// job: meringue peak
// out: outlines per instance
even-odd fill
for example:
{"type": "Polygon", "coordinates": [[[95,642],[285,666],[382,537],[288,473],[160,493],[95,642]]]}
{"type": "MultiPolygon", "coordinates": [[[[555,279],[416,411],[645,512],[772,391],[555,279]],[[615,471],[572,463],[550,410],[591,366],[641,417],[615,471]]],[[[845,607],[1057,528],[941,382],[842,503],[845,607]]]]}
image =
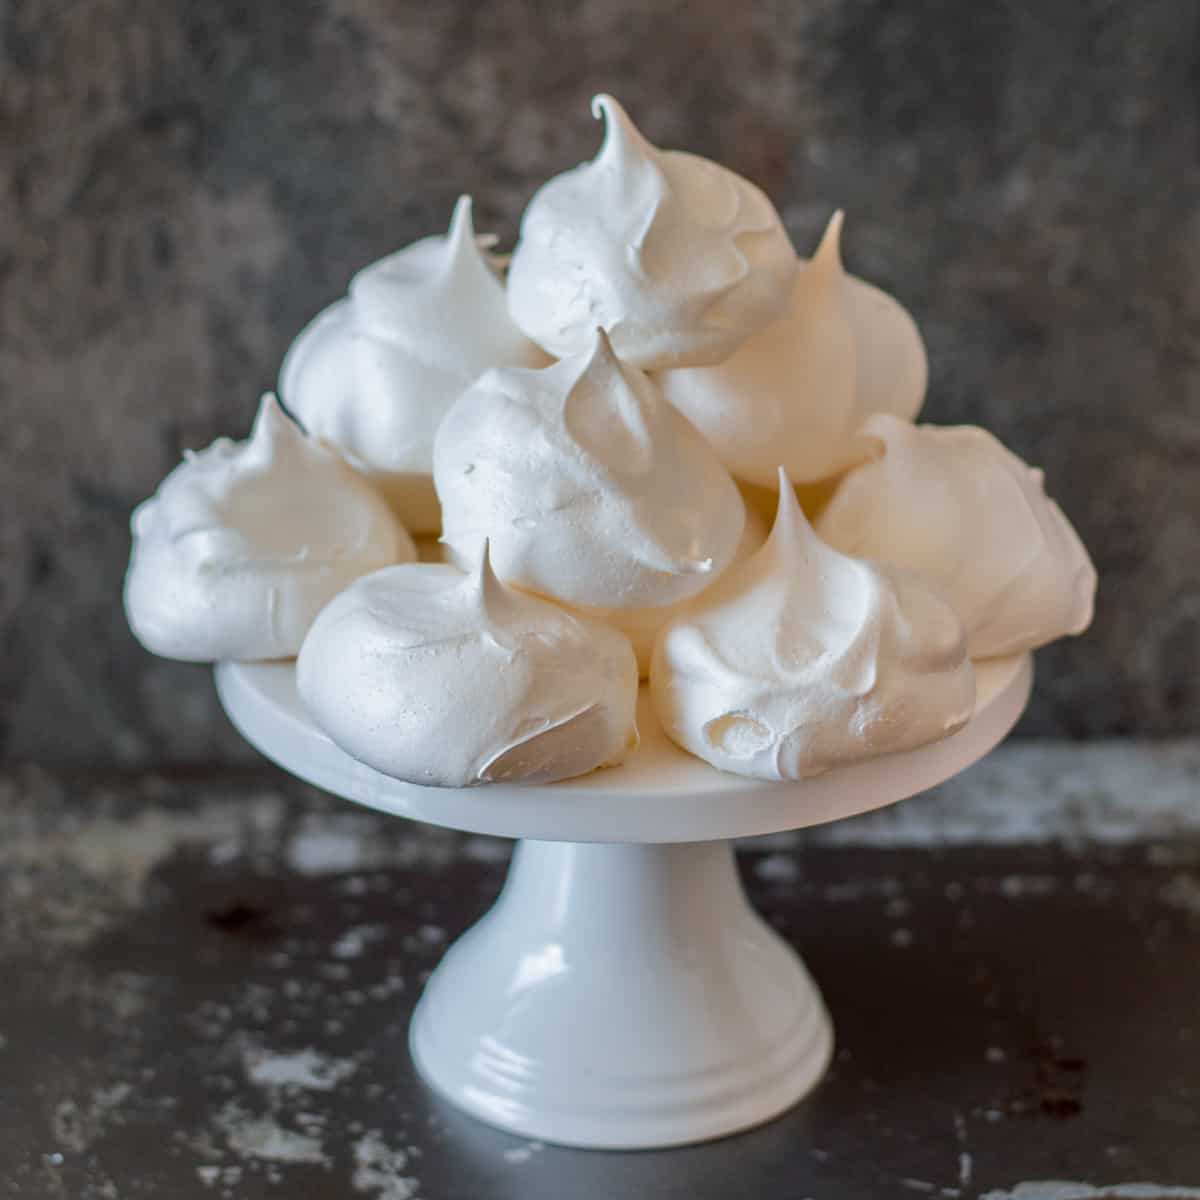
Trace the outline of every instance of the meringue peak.
{"type": "Polygon", "coordinates": [[[775,520],[765,543],[736,578],[728,578],[727,591],[759,592],[763,614],[769,616],[768,625],[775,630],[771,651],[773,668],[785,675],[796,670],[810,672],[809,659],[821,642],[813,637],[809,627],[814,621],[814,599],[829,628],[850,631],[833,671],[854,656],[855,644],[869,624],[860,628],[861,615],[870,602],[876,584],[867,565],[843,555],[821,541],[806,518],[785,469],[778,468],[779,489],[775,520]],[[794,601],[791,586],[780,587],[779,580],[802,581],[807,594],[803,603],[794,601]]]}
{"type": "Polygon", "coordinates": [[[914,748],[947,735],[967,721],[974,703],[974,679],[961,626],[949,605],[915,576],[889,574],[823,544],[805,518],[786,474],[780,471],[778,514],[768,541],[756,555],[728,571],[667,624],[656,643],[650,671],[651,691],[669,737],[720,769],[765,779],[796,779],[871,755],[914,748]]]}
{"type": "Polygon", "coordinates": [[[807,559],[825,548],[816,536],[804,515],[793,487],[784,468],[780,466],[777,472],[779,495],[775,519],[766,544],[778,557],[796,549],[807,559]]]}
{"type": "Polygon", "coordinates": [[[794,252],[773,205],[753,183],[710,161],[686,152],[660,149],[646,139],[614,98],[603,94],[593,99],[592,113],[605,119],[605,136],[596,157],[548,181],[533,197],[522,219],[521,234],[508,274],[508,300],[513,319],[532,339],[560,358],[581,353],[598,324],[608,331],[616,353],[628,364],[644,369],[717,362],[728,355],[738,343],[782,313],[797,267],[794,252]]]}
{"type": "Polygon", "coordinates": [[[562,410],[564,426],[580,446],[586,449],[612,473],[621,476],[642,474],[651,468],[653,459],[652,436],[649,426],[644,384],[639,389],[637,377],[628,372],[612,350],[611,342],[603,329],[597,329],[591,347],[579,360],[579,370],[574,383],[563,395],[562,410]]]}
{"type": "Polygon", "coordinates": [[[479,375],[493,366],[542,366],[547,357],[523,335],[510,318],[503,284],[474,228],[472,197],[463,194],[456,202],[447,233],[422,239],[360,270],[349,283],[348,298],[329,306],[302,332],[289,350],[279,376],[283,397],[310,433],[323,437],[355,458],[405,521],[417,532],[434,533],[441,524],[431,476],[435,430],[454,399],[479,375]]]}
{"type": "Polygon", "coordinates": [[[601,93],[592,98],[591,111],[594,118],[605,120],[605,136],[597,159],[620,162],[636,157],[651,161],[658,153],[658,149],[651,144],[636,126],[623,106],[611,94],[601,93]]]}
{"type": "Polygon", "coordinates": [[[775,518],[766,541],[758,552],[764,573],[782,571],[801,576],[815,576],[825,588],[831,586],[830,579],[840,571],[858,571],[858,566],[821,540],[806,517],[795,491],[784,469],[780,467],[778,471],[779,492],[775,518]]]}
{"type": "Polygon", "coordinates": [[[268,391],[262,394],[247,440],[242,446],[242,454],[247,462],[255,461],[270,462],[281,449],[307,444],[308,440],[303,430],[284,410],[273,392],[268,391]]]}
{"type": "Polygon", "coordinates": [[[844,210],[837,210],[831,217],[812,257],[806,269],[829,285],[836,285],[845,274],[841,251],[841,239],[844,222],[844,210]]]}
{"type": "Polygon", "coordinates": [[[474,229],[473,216],[473,198],[468,194],[463,194],[456,201],[445,240],[440,270],[442,278],[457,277],[460,282],[471,282],[475,286],[501,292],[501,286],[474,229]]]}
{"type": "Polygon", "coordinates": [[[618,359],[604,334],[593,329],[587,348],[542,370],[504,369],[486,373],[456,401],[437,432],[433,471],[443,510],[443,541],[458,564],[474,563],[480,541],[490,537],[492,560],[501,579],[570,604],[623,608],[663,606],[693,594],[732,559],[741,536],[745,507],[733,482],[701,435],[666,402],[648,376],[618,359]]]}
{"type": "Polygon", "coordinates": [[[484,538],[477,566],[467,582],[477,594],[479,606],[483,619],[484,628],[490,631],[503,625],[512,608],[510,591],[496,575],[491,563],[490,540],[484,538]]]}
{"type": "Polygon", "coordinates": [[[473,222],[473,197],[465,193],[458,197],[453,208],[450,222],[446,237],[447,253],[446,258],[447,262],[453,262],[457,255],[468,247],[478,249],[473,222]]]}
{"type": "Polygon", "coordinates": [[[775,465],[782,460],[796,484],[831,482],[873,454],[874,446],[860,435],[861,424],[875,412],[885,411],[911,421],[924,395],[927,373],[923,344],[911,318],[893,298],[845,272],[840,252],[845,216],[840,209],[831,216],[812,258],[801,264],[784,315],[739,345],[727,359],[717,365],[663,370],[656,375],[666,397],[704,433],[733,474],[743,481],[766,488],[775,486],[775,465]]]}
{"type": "Polygon", "coordinates": [[[399,341],[419,357],[427,353],[420,337],[406,338],[406,325],[415,324],[419,330],[428,325],[435,329],[444,318],[439,308],[465,288],[475,293],[476,303],[489,296],[503,305],[503,288],[487,260],[474,231],[472,198],[466,193],[457,199],[446,235],[429,236],[362,269],[352,279],[348,291],[354,307],[379,334],[399,341]]]}
{"type": "Polygon", "coordinates": [[[290,429],[295,431],[301,437],[300,432],[284,411],[275,393],[267,391],[261,395],[256,413],[252,423],[249,441],[253,443],[261,438],[270,438],[290,429]]]}

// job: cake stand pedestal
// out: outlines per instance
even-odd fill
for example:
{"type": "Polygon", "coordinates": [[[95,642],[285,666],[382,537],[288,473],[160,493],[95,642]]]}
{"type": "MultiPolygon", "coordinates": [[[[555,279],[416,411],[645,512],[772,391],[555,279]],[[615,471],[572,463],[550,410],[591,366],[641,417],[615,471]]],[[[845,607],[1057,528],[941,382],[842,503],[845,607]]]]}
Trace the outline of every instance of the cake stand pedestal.
{"type": "Polygon", "coordinates": [[[219,696],[234,725],[261,752],[301,778],[344,798],[387,812],[463,830],[519,838],[504,890],[491,910],[450,948],[428,982],[413,1019],[409,1044],[423,1079],[453,1103],[494,1126],[531,1138],[589,1148],[653,1148],[708,1140],[764,1122],[800,1100],[820,1079],[831,1055],[832,1029],[819,992],[798,956],[749,906],[738,876],[731,839],[814,825],[878,808],[938,784],[983,756],[1009,731],[1026,704],[1033,676],[1030,657],[979,664],[977,708],[970,724],[947,740],[910,753],[882,757],[796,784],[767,783],[721,774],[668,742],[643,694],[638,716],[643,743],[627,764],[554,785],[501,785],[459,790],[419,787],[384,776],[340,751],[311,721],[297,696],[292,663],[223,664],[215,671],[219,696]]]}

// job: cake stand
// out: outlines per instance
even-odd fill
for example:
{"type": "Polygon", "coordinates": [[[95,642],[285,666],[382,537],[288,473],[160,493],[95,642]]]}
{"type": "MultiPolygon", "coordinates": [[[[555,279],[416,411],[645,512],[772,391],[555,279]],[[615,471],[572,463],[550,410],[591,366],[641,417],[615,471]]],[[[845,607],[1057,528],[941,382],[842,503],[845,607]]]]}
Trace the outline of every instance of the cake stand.
{"type": "Polygon", "coordinates": [[[383,775],[343,753],[313,724],[296,693],[293,663],[223,664],[216,669],[217,692],[235,727],[267,757],[311,784],[371,808],[452,828],[519,839],[502,893],[491,910],[450,948],[429,980],[413,1018],[409,1043],[418,1072],[444,1097],[487,1123],[530,1138],[589,1148],[653,1148],[708,1140],[762,1123],[796,1103],[822,1076],[832,1051],[832,1028],[819,993],[797,954],[751,909],[740,884],[731,839],[816,825],[890,804],[948,779],[990,751],[1012,727],[1027,702],[1032,680],[1032,660],[1027,656],[978,664],[978,698],[973,719],[953,737],[910,753],[881,757],[796,784],[765,783],[719,773],[667,741],[643,692],[639,708],[640,747],[626,764],[554,785],[498,785],[459,790],[418,787],[383,775]]]}

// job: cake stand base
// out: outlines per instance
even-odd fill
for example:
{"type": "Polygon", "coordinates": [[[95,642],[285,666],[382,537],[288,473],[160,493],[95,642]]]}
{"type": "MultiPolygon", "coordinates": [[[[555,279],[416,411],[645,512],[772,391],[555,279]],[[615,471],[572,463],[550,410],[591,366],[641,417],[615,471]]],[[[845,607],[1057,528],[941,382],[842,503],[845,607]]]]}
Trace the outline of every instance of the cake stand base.
{"type": "Polygon", "coordinates": [[[730,841],[654,845],[521,841],[497,904],[451,948],[428,982],[414,1017],[410,1042],[422,1078],[451,1101],[489,1124],[532,1138],[578,1147],[647,1149],[707,1140],[764,1122],[794,1104],[820,1080],[831,1054],[832,1030],[821,997],[800,959],[750,907],[741,885],[730,841]]]}

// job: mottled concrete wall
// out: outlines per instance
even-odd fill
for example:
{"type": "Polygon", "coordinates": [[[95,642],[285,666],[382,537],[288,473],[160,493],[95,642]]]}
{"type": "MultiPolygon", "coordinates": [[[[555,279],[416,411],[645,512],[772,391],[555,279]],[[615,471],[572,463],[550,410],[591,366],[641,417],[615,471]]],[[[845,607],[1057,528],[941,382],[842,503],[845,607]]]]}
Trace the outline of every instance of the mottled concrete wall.
{"type": "Polygon", "coordinates": [[[981,421],[1040,464],[1096,556],[1104,586],[1094,632],[1047,653],[1026,732],[1083,735],[1194,730],[1200,722],[1200,58],[1193,0],[972,0],[806,0],[805,4],[548,0],[490,4],[344,0],[283,4],[174,0],[19,0],[0,7],[0,681],[0,744],[9,757],[130,763],[248,756],[217,710],[206,671],[151,660],[127,636],[118,602],[130,510],[187,447],[243,430],[291,335],[364,261],[444,225],[456,194],[473,189],[480,223],[511,239],[522,205],[541,178],[592,153],[599,134],[586,105],[592,91],[613,90],[655,139],[715,156],[754,178],[775,197],[800,247],[810,246],[833,205],[848,210],[848,264],[896,292],[919,316],[932,356],[929,419],[981,421]]]}

